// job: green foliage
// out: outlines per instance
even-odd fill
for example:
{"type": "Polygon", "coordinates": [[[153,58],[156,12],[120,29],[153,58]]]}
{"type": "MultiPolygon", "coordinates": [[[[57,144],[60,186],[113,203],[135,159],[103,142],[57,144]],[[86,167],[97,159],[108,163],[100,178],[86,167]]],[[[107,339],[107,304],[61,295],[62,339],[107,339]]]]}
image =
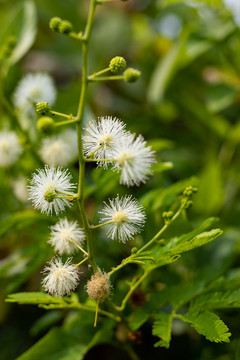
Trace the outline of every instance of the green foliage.
{"type": "Polygon", "coordinates": [[[157,342],[154,346],[159,347],[157,346],[169,348],[170,344],[171,336],[171,331],[173,318],[173,314],[170,314],[162,313],[157,315],[157,320],[154,321],[153,325],[153,329],[152,331],[153,335],[158,336],[161,340],[157,342]]]}
{"type": "Polygon", "coordinates": [[[230,342],[229,338],[231,335],[228,328],[220,318],[215,314],[209,311],[204,311],[200,313],[192,313],[192,312],[188,314],[183,316],[183,315],[179,316],[182,320],[188,323],[200,334],[205,336],[209,340],[213,342],[230,342]]]}

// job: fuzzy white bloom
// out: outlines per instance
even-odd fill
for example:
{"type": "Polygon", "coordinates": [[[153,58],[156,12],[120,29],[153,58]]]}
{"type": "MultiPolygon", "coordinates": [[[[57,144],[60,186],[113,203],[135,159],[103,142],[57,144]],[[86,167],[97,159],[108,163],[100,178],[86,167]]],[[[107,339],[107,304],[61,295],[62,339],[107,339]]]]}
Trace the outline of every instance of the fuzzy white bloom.
{"type": "Polygon", "coordinates": [[[140,134],[136,139],[134,134],[130,134],[117,144],[115,149],[112,152],[111,156],[118,161],[114,165],[115,170],[121,171],[120,183],[129,186],[137,185],[137,186],[141,183],[145,183],[148,178],[148,175],[152,174],[150,168],[153,163],[155,163],[154,151],[152,151],[150,146],[146,146],[146,142],[140,134]]]}
{"type": "Polygon", "coordinates": [[[27,178],[26,178],[23,176],[19,176],[18,178],[14,179],[12,183],[13,191],[17,199],[21,201],[22,202],[27,202],[28,200],[27,183],[27,178]]]}
{"type": "Polygon", "coordinates": [[[43,273],[47,276],[42,280],[42,284],[45,290],[52,295],[56,296],[61,297],[65,295],[70,295],[73,290],[77,287],[79,278],[78,269],[74,265],[70,264],[72,258],[69,258],[63,265],[61,258],[56,257],[50,261],[48,265],[44,268],[43,273]]]}
{"type": "MultiPolygon", "coordinates": [[[[85,129],[86,135],[83,136],[83,142],[84,154],[88,155],[94,152],[94,159],[104,159],[111,158],[112,151],[120,140],[128,134],[125,129],[125,124],[121,121],[119,119],[108,116],[109,117],[102,117],[98,118],[98,121],[93,121],[88,124],[85,129]]],[[[103,166],[106,168],[110,162],[100,162],[98,164],[99,166],[103,166]]]]}
{"type": "Polygon", "coordinates": [[[114,199],[109,199],[109,205],[104,202],[105,206],[103,210],[98,213],[104,215],[100,221],[102,223],[112,221],[112,223],[108,225],[109,229],[107,235],[112,239],[117,239],[123,242],[133,238],[133,235],[140,232],[145,222],[146,216],[143,207],[139,204],[137,200],[131,196],[126,196],[119,199],[119,195],[114,199]]]}
{"type": "Polygon", "coordinates": [[[29,192],[29,199],[31,199],[36,209],[41,209],[42,213],[52,214],[53,209],[58,216],[58,212],[64,211],[66,207],[70,207],[71,203],[67,199],[63,198],[59,198],[55,197],[61,195],[61,193],[72,191],[75,189],[76,185],[70,183],[71,175],[67,171],[60,168],[45,166],[45,168],[37,170],[37,173],[34,173],[31,181],[31,185],[28,186],[29,192]]]}
{"type": "Polygon", "coordinates": [[[47,137],[43,139],[39,153],[43,161],[47,164],[53,166],[61,166],[65,167],[71,162],[77,159],[78,152],[77,141],[77,136],[76,131],[70,129],[63,132],[56,136],[47,137]]]}
{"type": "Polygon", "coordinates": [[[22,78],[14,92],[13,99],[15,106],[23,111],[29,111],[33,109],[33,104],[40,102],[46,102],[50,105],[54,104],[56,97],[56,89],[52,79],[48,74],[42,73],[29,73],[22,78]]]}
{"type": "Polygon", "coordinates": [[[18,159],[23,150],[22,146],[20,144],[19,139],[16,133],[12,131],[6,131],[4,130],[0,132],[0,167],[7,167],[13,165],[18,159]]]}
{"type": "Polygon", "coordinates": [[[64,253],[69,255],[74,253],[76,250],[76,246],[72,242],[72,241],[81,246],[85,239],[85,235],[83,229],[79,227],[78,223],[73,221],[68,221],[65,217],[57,223],[51,227],[51,233],[49,242],[60,255],[64,254],[64,253]]]}

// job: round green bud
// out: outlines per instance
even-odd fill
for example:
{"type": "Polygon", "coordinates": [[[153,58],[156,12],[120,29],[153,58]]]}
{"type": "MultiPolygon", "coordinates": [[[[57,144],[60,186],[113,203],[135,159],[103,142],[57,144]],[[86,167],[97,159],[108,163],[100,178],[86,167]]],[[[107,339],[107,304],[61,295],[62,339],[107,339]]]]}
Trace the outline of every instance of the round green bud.
{"type": "Polygon", "coordinates": [[[127,68],[124,73],[124,80],[129,83],[131,83],[136,82],[139,78],[141,74],[142,73],[138,70],[133,68],[127,68]]]}
{"type": "Polygon", "coordinates": [[[59,25],[59,32],[65,34],[69,34],[73,29],[72,23],[66,20],[62,20],[59,25]]]}
{"type": "Polygon", "coordinates": [[[168,211],[167,214],[167,218],[170,219],[173,217],[173,212],[172,211],[168,211]]]}
{"type": "Polygon", "coordinates": [[[116,74],[120,74],[122,72],[126,69],[126,61],[123,57],[117,56],[110,60],[109,67],[112,73],[116,74]]]}
{"type": "Polygon", "coordinates": [[[137,247],[133,247],[131,250],[132,255],[133,254],[137,252],[138,250],[138,248],[137,247]]]}
{"type": "Polygon", "coordinates": [[[44,134],[48,134],[52,133],[55,127],[55,124],[52,118],[44,116],[44,117],[39,118],[38,122],[37,123],[37,127],[38,131],[43,133],[44,134]]]}
{"type": "Polygon", "coordinates": [[[35,105],[36,112],[41,115],[49,115],[51,113],[51,109],[50,105],[46,102],[40,102],[35,105]]]}
{"type": "Polygon", "coordinates": [[[63,21],[58,17],[54,17],[52,18],[51,19],[49,25],[50,29],[53,31],[54,31],[58,32],[59,30],[60,23],[63,21]]]}
{"type": "Polygon", "coordinates": [[[164,218],[167,218],[167,212],[165,210],[162,214],[163,219],[164,218]]]}
{"type": "Polygon", "coordinates": [[[56,196],[54,192],[51,190],[47,191],[46,192],[44,195],[44,199],[48,202],[50,203],[54,201],[52,200],[54,200],[56,196]]]}

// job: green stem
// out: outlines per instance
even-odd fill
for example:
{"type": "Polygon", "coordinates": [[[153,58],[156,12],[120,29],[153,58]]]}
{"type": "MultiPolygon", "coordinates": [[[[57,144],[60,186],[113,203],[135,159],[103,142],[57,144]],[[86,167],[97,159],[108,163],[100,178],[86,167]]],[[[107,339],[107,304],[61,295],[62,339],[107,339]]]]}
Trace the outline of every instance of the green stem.
{"type": "Polygon", "coordinates": [[[84,110],[87,89],[88,81],[88,60],[89,42],[89,38],[91,34],[94,18],[96,6],[96,0],[91,0],[88,18],[85,31],[82,40],[83,40],[82,47],[83,52],[82,57],[82,84],[77,115],[75,119],[77,123],[78,148],[79,158],[79,170],[78,193],[78,205],[79,207],[82,226],[83,226],[85,231],[88,251],[88,259],[95,273],[98,271],[98,268],[94,258],[93,251],[92,236],[92,232],[88,222],[84,206],[84,199],[83,190],[85,170],[85,160],[83,152],[82,133],[82,125],[84,110]]]}
{"type": "Polygon", "coordinates": [[[77,264],[74,266],[76,267],[80,266],[82,264],[89,259],[88,258],[87,256],[86,258],[81,261],[77,264]]]}
{"type": "Polygon", "coordinates": [[[72,114],[68,115],[64,113],[59,112],[51,110],[51,114],[54,115],[55,115],[69,119],[72,119],[72,115],[70,115],[72,114]]]}
{"type": "Polygon", "coordinates": [[[72,243],[80,250],[87,256],[88,256],[88,253],[81,247],[75,242],[72,240],[69,241],[72,243]]]}
{"type": "Polygon", "coordinates": [[[141,248],[137,251],[137,254],[141,253],[143,251],[154,243],[164,232],[175,219],[179,216],[183,209],[182,205],[179,209],[168,223],[164,225],[156,235],[147,243],[141,248]]]}
{"type": "Polygon", "coordinates": [[[151,271],[147,270],[149,271],[144,272],[144,273],[138,280],[130,289],[124,298],[122,302],[120,307],[116,307],[117,310],[121,312],[122,311],[124,310],[127,302],[132,294],[137,288],[141,283],[148,275],[151,271]]]}
{"type": "Polygon", "coordinates": [[[88,81],[91,82],[109,81],[116,80],[123,80],[124,78],[124,76],[122,75],[118,75],[114,76],[108,76],[96,78],[88,77],[88,81]]]}
{"type": "Polygon", "coordinates": [[[110,69],[109,67],[107,68],[106,68],[102,70],[92,74],[93,75],[88,76],[88,80],[93,80],[100,75],[101,75],[111,70],[110,69]]]}
{"type": "Polygon", "coordinates": [[[91,225],[90,227],[91,229],[95,229],[106,225],[111,224],[114,222],[112,221],[108,221],[108,222],[96,225],[91,225]]]}

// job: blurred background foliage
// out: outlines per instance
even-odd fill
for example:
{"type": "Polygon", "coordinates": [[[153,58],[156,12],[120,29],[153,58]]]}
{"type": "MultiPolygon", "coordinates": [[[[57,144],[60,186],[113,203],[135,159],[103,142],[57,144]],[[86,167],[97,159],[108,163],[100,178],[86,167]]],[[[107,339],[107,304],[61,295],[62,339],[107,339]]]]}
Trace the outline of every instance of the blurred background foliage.
{"type": "MultiPolygon", "coordinates": [[[[217,0],[184,2],[180,0],[130,0],[126,2],[115,1],[98,7],[90,47],[89,69],[90,73],[106,68],[111,58],[117,55],[125,57],[129,66],[133,66],[141,70],[142,78],[134,85],[118,82],[97,83],[89,87],[85,121],[101,116],[112,115],[126,121],[128,130],[142,134],[157,153],[158,161],[168,163],[158,167],[155,175],[143,187],[127,189],[119,185],[117,174],[88,166],[85,188],[87,213],[91,222],[97,222],[97,211],[101,208],[102,201],[117,194],[133,193],[146,208],[148,221],[144,232],[134,240],[125,245],[107,240],[103,232],[99,231],[100,240],[96,246],[97,261],[100,267],[108,270],[129,254],[132,246],[141,245],[155,233],[163,223],[161,212],[170,209],[174,210],[179,193],[188,185],[199,186],[199,191],[195,197],[193,206],[188,213],[189,221],[183,220],[172,230],[178,234],[199,224],[208,216],[220,217],[219,225],[225,233],[213,243],[185,255],[177,262],[154,272],[148,284],[153,290],[153,297],[148,300],[151,307],[160,300],[159,293],[164,286],[180,286],[184,291],[184,286],[207,275],[212,279],[238,270],[240,266],[240,199],[239,195],[240,173],[240,127],[239,123],[240,95],[240,35],[238,10],[217,0]]],[[[0,193],[1,203],[0,226],[0,276],[1,280],[0,297],[0,339],[1,359],[79,359],[88,350],[80,346],[71,348],[71,339],[75,335],[86,341],[95,334],[92,324],[92,317],[77,312],[67,313],[57,310],[47,312],[32,306],[23,306],[4,303],[6,296],[12,292],[41,290],[41,271],[44,264],[54,253],[46,241],[49,235],[49,227],[57,218],[45,216],[34,210],[24,197],[24,187],[15,181],[20,175],[29,176],[38,166],[30,151],[24,154],[19,163],[12,168],[0,170],[0,193]],[[36,348],[34,355],[19,356],[44,336],[53,325],[59,326],[47,335],[60,352],[47,357],[36,348]],[[72,334],[69,340],[62,329],[71,329],[72,334]],[[62,357],[68,346],[72,349],[68,358],[62,357]]],[[[52,74],[58,89],[58,98],[54,109],[68,113],[76,113],[79,93],[81,72],[81,50],[78,42],[50,31],[48,24],[51,17],[56,16],[71,20],[77,32],[84,28],[89,2],[84,0],[38,0],[31,2],[0,0],[1,18],[0,38],[2,43],[10,35],[15,35],[19,43],[11,59],[11,64],[4,87],[10,102],[16,86],[24,73],[42,71],[52,74]]],[[[142,359],[175,359],[181,357],[191,360],[240,360],[239,332],[240,318],[239,308],[220,312],[232,332],[231,344],[213,344],[178,323],[174,324],[172,345],[169,350],[152,348],[156,338],[151,337],[148,322],[141,328],[142,339],[126,339],[125,328],[114,328],[110,321],[103,321],[104,333],[96,338],[91,346],[102,343],[88,352],[84,359],[94,359],[101,354],[101,359],[128,358],[131,345],[142,359]]],[[[9,123],[9,117],[0,103],[0,127],[6,127],[9,123]]],[[[113,298],[121,298],[125,288],[124,281],[118,280],[113,298]]],[[[69,212],[70,216],[77,217],[77,210],[74,206],[69,212]]],[[[77,163],[70,170],[77,180],[77,163]]],[[[79,289],[79,296],[84,299],[83,284],[79,289]]],[[[40,135],[36,135],[35,145],[38,150],[40,135]]],[[[44,337],[43,346],[48,346],[48,338],[44,337]]],[[[240,278],[235,275],[235,284],[240,283],[240,278]]],[[[87,279],[87,271],[83,268],[83,276],[87,279]]]]}

